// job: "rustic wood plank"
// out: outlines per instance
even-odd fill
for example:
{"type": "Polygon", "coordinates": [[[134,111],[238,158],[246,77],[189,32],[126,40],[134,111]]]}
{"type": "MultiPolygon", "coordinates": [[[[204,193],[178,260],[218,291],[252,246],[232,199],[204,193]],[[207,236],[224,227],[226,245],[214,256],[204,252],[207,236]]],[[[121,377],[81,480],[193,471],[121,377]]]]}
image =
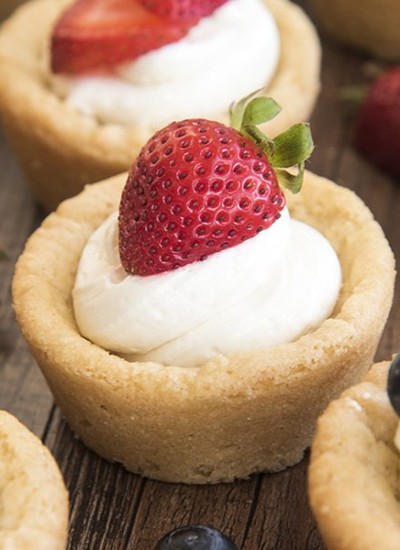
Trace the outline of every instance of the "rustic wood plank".
{"type": "Polygon", "coordinates": [[[52,426],[45,438],[46,443],[52,450],[63,472],[71,497],[70,516],[69,549],[121,549],[129,547],[129,542],[143,488],[145,481],[138,476],[134,476],[117,464],[110,464],[85,447],[74,435],[57,410],[51,421],[52,426]]]}
{"type": "Polygon", "coordinates": [[[10,15],[12,14],[14,10],[18,8],[22,3],[26,1],[27,0],[1,0],[0,7],[0,22],[4,19],[5,19],[10,15]]]}
{"type": "Polygon", "coordinates": [[[26,239],[39,222],[41,216],[26,188],[24,179],[2,133],[0,133],[0,165],[1,169],[0,190],[0,249],[5,252],[6,258],[0,262],[0,406],[14,414],[36,434],[42,436],[52,404],[52,398],[42,375],[32,357],[15,321],[11,303],[11,281],[15,263],[23,248],[26,239]]]}
{"type": "Polygon", "coordinates": [[[302,462],[294,467],[273,475],[261,475],[261,483],[257,499],[254,503],[255,513],[249,530],[242,546],[243,550],[261,549],[266,550],[298,550],[302,549],[317,550],[324,548],[321,538],[317,530],[308,505],[306,483],[308,456],[302,462]]]}
{"type": "Polygon", "coordinates": [[[130,542],[130,547],[140,550],[147,550],[153,547],[156,541],[165,533],[179,526],[198,524],[211,525],[221,530],[234,541],[240,547],[242,543],[258,482],[257,477],[253,477],[250,481],[210,486],[187,486],[180,484],[170,484],[146,480],[136,522],[130,542]]]}

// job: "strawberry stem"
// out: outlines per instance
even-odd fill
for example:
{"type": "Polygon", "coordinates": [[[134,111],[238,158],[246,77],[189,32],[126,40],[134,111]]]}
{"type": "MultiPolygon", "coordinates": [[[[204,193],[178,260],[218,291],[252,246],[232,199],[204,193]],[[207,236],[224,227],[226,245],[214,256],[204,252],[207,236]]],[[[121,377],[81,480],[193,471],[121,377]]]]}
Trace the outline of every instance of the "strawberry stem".
{"type": "Polygon", "coordinates": [[[260,149],[266,154],[271,165],[275,170],[280,185],[295,193],[300,191],[302,184],[304,172],[304,163],[309,157],[314,149],[314,145],[309,124],[305,123],[297,123],[273,139],[268,138],[257,126],[267,122],[279,114],[281,108],[272,98],[261,96],[254,97],[261,91],[259,90],[240,100],[230,108],[231,126],[255,142],[260,149]],[[285,168],[296,167],[297,173],[288,172],[285,168]]]}
{"type": "Polygon", "coordinates": [[[345,86],[339,89],[339,94],[338,92],[339,99],[357,104],[361,104],[362,101],[366,95],[369,87],[368,85],[348,85],[350,86],[345,86]]]}

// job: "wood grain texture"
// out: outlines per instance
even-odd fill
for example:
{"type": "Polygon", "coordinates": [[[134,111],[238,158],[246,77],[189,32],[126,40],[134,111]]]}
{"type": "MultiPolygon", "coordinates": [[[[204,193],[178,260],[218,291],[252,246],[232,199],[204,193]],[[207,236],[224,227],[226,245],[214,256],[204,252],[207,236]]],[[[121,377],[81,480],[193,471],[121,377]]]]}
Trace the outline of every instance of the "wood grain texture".
{"type": "MultiPolygon", "coordinates": [[[[144,479],[128,473],[117,464],[109,464],[84,447],[73,435],[54,404],[45,382],[17,328],[12,311],[10,285],[15,262],[28,236],[43,218],[25,188],[24,179],[4,137],[0,134],[0,247],[8,256],[0,262],[0,406],[14,414],[43,440],[53,452],[64,475],[71,499],[69,550],[120,550],[125,549],[152,550],[157,540],[169,530],[185,524],[200,523],[212,525],[222,530],[243,550],[323,550],[324,546],[309,509],[306,492],[307,456],[299,465],[278,474],[253,476],[250,480],[225,485],[207,486],[190,486],[167,484],[144,479]]],[[[366,82],[366,57],[324,44],[322,91],[311,123],[317,147],[308,168],[356,191],[369,207],[383,227],[397,258],[400,258],[400,188],[397,183],[376,169],[354,151],[351,145],[351,134],[356,108],[340,98],[344,86],[366,82]]],[[[377,353],[377,359],[386,359],[399,349],[400,337],[399,286],[396,285],[394,305],[377,353]]]]}

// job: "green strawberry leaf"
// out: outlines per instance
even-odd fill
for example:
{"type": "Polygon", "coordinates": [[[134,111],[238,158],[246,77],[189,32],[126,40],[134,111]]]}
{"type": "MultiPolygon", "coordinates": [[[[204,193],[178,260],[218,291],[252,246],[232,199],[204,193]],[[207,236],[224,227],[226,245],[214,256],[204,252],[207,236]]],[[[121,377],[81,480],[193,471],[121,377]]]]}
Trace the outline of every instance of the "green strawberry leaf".
{"type": "Polygon", "coordinates": [[[304,175],[304,163],[298,164],[298,171],[296,175],[286,170],[279,168],[275,170],[278,181],[281,186],[289,190],[294,194],[298,193],[301,189],[304,175]]]}
{"type": "Polygon", "coordinates": [[[229,111],[230,117],[230,126],[240,131],[245,127],[252,125],[257,125],[270,120],[276,116],[281,110],[281,108],[276,101],[271,98],[264,96],[255,97],[264,89],[260,89],[249,94],[237,102],[232,104],[229,111]]]}
{"type": "Polygon", "coordinates": [[[311,154],[314,148],[314,145],[309,125],[306,123],[299,123],[292,126],[287,130],[277,136],[273,140],[274,146],[274,150],[269,159],[273,167],[286,168],[303,163],[311,154]]]}
{"type": "Polygon", "coordinates": [[[249,102],[244,112],[243,116],[242,127],[255,126],[266,122],[277,116],[280,112],[281,108],[276,101],[271,98],[265,97],[256,97],[249,102]]]}
{"type": "Polygon", "coordinates": [[[229,109],[230,121],[230,126],[239,131],[241,131],[243,118],[247,103],[261,90],[257,90],[257,91],[250,94],[244,97],[240,100],[231,104],[229,109]]]}
{"type": "Polygon", "coordinates": [[[300,192],[304,174],[304,163],[309,157],[314,149],[314,145],[309,124],[305,123],[297,123],[273,139],[268,138],[257,126],[270,120],[279,114],[281,109],[277,102],[271,98],[257,95],[261,89],[240,100],[230,108],[231,126],[252,140],[266,155],[271,165],[275,170],[279,183],[294,193],[300,192]],[[297,167],[297,173],[289,172],[284,168],[297,167]]]}

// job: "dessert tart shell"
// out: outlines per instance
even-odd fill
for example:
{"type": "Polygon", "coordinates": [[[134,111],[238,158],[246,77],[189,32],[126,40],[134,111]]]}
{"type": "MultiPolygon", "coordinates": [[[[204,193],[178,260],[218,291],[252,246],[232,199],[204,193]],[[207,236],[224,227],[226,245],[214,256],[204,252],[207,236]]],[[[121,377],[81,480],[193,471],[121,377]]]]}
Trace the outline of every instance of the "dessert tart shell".
{"type": "Polygon", "coordinates": [[[305,449],[310,445],[317,418],[331,400],[363,376],[371,364],[392,303],[395,273],[393,255],[380,227],[364,204],[353,192],[307,172],[302,193],[286,197],[292,216],[313,226],[327,237],[338,254],[343,272],[343,284],[334,313],[316,330],[293,342],[256,352],[231,353],[194,368],[185,368],[154,363],[130,363],[81,337],[75,322],[71,296],[80,255],[90,235],[118,205],[126,174],[89,186],[79,195],[62,203],[30,238],[18,262],[13,282],[13,301],[18,322],[61,410],[75,433],[92,449],[109,460],[122,463],[128,470],[159,480],[192,483],[213,483],[247,477],[255,472],[280,470],[301,460],[305,449]]]}
{"type": "Polygon", "coordinates": [[[347,390],[336,400],[332,402],[318,421],[318,427],[312,449],[309,473],[309,492],[311,505],[327,547],[332,550],[397,550],[400,546],[400,454],[394,445],[394,439],[399,420],[389,402],[386,387],[390,362],[383,362],[374,365],[363,381],[347,390]]]}
{"type": "Polygon", "coordinates": [[[349,0],[307,0],[310,12],[318,27],[335,40],[341,43],[364,51],[375,57],[381,58],[390,61],[400,61],[400,35],[399,31],[400,5],[397,0],[363,0],[362,4],[349,0]]]}
{"type": "MultiPolygon", "coordinates": [[[[59,202],[78,193],[85,184],[95,182],[128,169],[143,145],[153,132],[145,128],[135,127],[131,129],[113,124],[101,124],[92,118],[82,115],[57,96],[51,89],[44,71],[43,52],[55,20],[68,2],[49,0],[33,0],[20,8],[0,28],[0,111],[6,133],[25,173],[29,187],[41,205],[48,211],[52,210],[59,202]]],[[[282,114],[267,126],[271,136],[284,130],[292,123],[308,119],[319,91],[320,47],[314,27],[300,8],[286,0],[265,0],[277,22],[281,37],[281,53],[279,65],[272,81],[265,92],[278,101],[283,108],[282,114]]],[[[221,114],[221,122],[228,122],[226,114],[221,114]]]]}
{"type": "Polygon", "coordinates": [[[59,469],[52,455],[39,439],[7,411],[0,411],[0,548],[10,550],[61,550],[66,548],[68,521],[68,494],[59,469]]]}

